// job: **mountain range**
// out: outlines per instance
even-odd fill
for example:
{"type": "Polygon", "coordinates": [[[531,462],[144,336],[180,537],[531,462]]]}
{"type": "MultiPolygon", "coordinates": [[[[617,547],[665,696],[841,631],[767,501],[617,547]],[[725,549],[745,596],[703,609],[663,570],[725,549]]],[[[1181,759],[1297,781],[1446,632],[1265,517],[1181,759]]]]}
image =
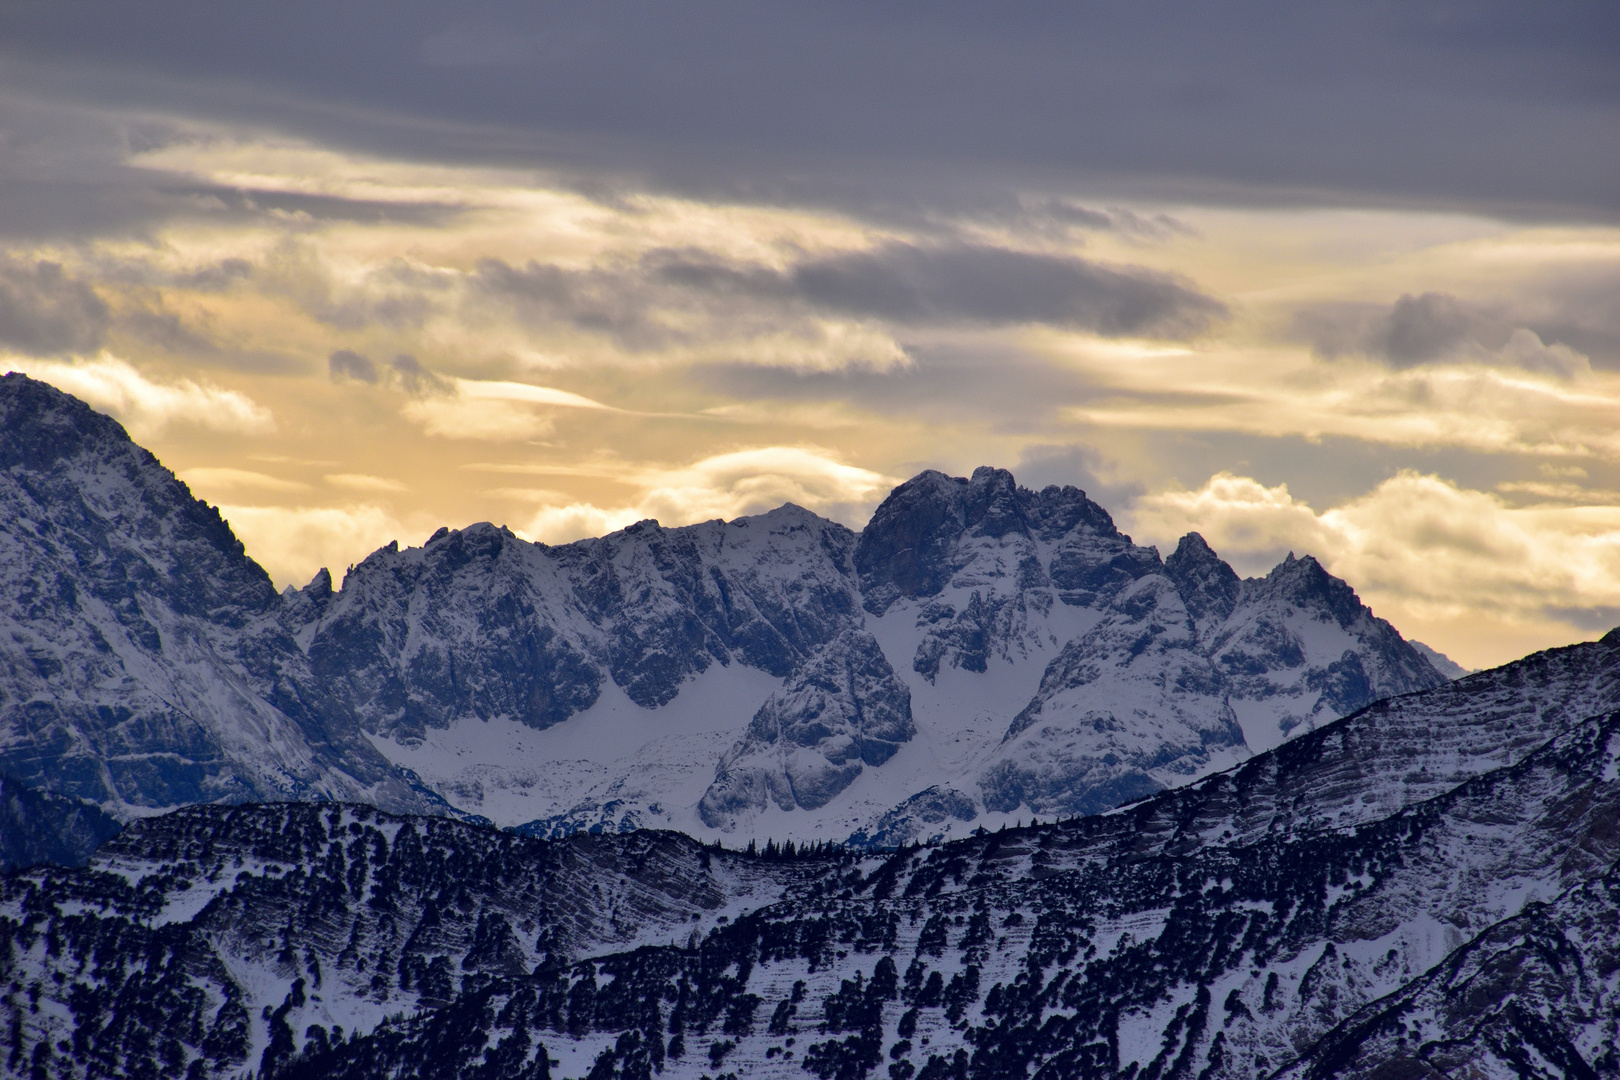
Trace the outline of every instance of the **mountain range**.
{"type": "Polygon", "coordinates": [[[0,768],[29,787],[87,801],[123,822],[195,803],[312,800],[367,804],[392,813],[456,815],[544,836],[657,827],[735,843],[833,838],[882,847],[1029,820],[1087,814],[1201,778],[1381,698],[1442,686],[1448,677],[1311,557],[1290,557],[1264,577],[1243,580],[1194,532],[1167,559],[1120,532],[1107,512],[1074,487],[1021,488],[1007,471],[982,467],[966,479],[928,470],[894,489],[859,533],[790,504],[763,515],[669,529],[649,520],[601,538],[547,547],[488,524],[439,531],[418,549],[389,544],[350,569],[338,588],[324,569],[305,588],[278,593],[223,520],[109,418],[47,385],[14,373],[0,380],[0,768]]]}
{"type": "Polygon", "coordinates": [[[132,823],[80,870],[40,867],[0,879],[0,1060],[10,1075],[55,1077],[468,1078],[782,1078],[925,1080],[1245,1078],[1590,1078],[1620,1076],[1620,632],[1359,710],[1222,772],[1104,813],[884,852],[821,845],[738,852],[659,830],[541,840],[445,817],[404,817],[333,802],[196,806],[132,823]]]}

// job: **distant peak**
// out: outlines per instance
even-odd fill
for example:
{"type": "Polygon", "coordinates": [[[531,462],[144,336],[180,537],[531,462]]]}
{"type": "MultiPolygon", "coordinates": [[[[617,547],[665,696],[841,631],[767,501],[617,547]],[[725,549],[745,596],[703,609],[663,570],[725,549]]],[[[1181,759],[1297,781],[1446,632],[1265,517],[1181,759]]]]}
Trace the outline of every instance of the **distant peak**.
{"type": "Polygon", "coordinates": [[[1472,673],[1473,669],[1466,668],[1438,650],[1415,639],[1408,639],[1408,644],[1445,678],[1454,680],[1472,673]]]}
{"type": "Polygon", "coordinates": [[[1187,561],[1192,560],[1203,562],[1220,559],[1200,533],[1194,531],[1188,533],[1181,538],[1170,559],[1187,561]]]}
{"type": "Polygon", "coordinates": [[[332,594],[332,578],[329,568],[321,567],[302,591],[318,597],[332,594]]]}
{"type": "Polygon", "coordinates": [[[1347,626],[1366,609],[1352,587],[1331,573],[1312,555],[1297,556],[1291,550],[1286,558],[1269,572],[1260,585],[1262,592],[1291,602],[1317,604],[1332,612],[1342,626],[1347,626]]]}

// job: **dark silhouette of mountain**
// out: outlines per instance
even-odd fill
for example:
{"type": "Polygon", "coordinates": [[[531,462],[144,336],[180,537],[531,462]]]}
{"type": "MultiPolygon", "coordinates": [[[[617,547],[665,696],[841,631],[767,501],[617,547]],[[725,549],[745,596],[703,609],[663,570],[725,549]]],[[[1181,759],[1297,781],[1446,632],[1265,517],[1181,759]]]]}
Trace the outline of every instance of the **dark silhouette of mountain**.
{"type": "Polygon", "coordinates": [[[37,791],[10,777],[0,776],[0,873],[47,863],[64,866],[82,866],[100,845],[120,831],[120,825],[93,804],[37,791]]]}

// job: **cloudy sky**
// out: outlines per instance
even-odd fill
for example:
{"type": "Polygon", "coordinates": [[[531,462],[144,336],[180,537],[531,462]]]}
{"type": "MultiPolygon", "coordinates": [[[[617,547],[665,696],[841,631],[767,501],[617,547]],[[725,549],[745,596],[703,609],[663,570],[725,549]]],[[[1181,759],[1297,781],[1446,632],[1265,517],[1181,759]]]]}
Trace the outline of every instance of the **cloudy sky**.
{"type": "Polygon", "coordinates": [[[112,413],[232,524],[281,586],[345,567],[388,540],[420,544],[436,527],[491,520],[544,542],[594,535],[649,516],[671,525],[761,511],[789,499],[858,527],[892,484],[924,468],[1008,467],[1027,485],[1081,485],[1140,541],[1168,547],[1195,528],[1244,574],[1262,573],[1290,550],[1314,553],[1403,631],[1475,667],[1600,634],[1620,619],[1620,8],[1611,3],[538,4],[331,3],[104,5],[14,2],[0,6],[0,366],[43,377],[112,413]]]}

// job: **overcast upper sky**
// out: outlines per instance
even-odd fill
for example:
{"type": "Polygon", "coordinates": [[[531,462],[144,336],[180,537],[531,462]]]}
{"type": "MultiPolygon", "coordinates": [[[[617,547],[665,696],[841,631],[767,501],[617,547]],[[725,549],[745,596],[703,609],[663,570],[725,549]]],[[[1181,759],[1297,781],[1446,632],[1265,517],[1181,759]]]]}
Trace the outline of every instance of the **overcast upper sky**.
{"type": "Polygon", "coordinates": [[[858,527],[891,485],[921,469],[1006,465],[1026,484],[1079,484],[1139,540],[1167,547],[1195,528],[1244,573],[1261,573],[1290,550],[1314,553],[1403,631],[1475,667],[1602,633],[1620,620],[1620,4],[1259,4],[75,4],[0,4],[0,365],[49,379],[114,414],[229,520],[280,584],[301,584],[323,564],[341,570],[387,540],[418,544],[440,525],[492,519],[534,539],[561,542],[654,516],[668,525],[760,511],[790,499],[858,527]]]}

